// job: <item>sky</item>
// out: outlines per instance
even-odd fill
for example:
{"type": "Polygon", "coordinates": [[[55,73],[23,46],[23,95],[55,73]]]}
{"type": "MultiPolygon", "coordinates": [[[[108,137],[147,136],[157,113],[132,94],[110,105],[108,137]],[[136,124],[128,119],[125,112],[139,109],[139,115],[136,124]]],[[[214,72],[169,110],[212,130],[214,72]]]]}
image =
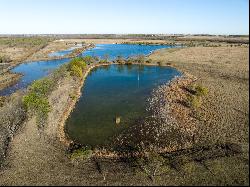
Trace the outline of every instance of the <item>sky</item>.
{"type": "Polygon", "coordinates": [[[0,0],[0,34],[240,34],[249,35],[249,0],[0,0]]]}

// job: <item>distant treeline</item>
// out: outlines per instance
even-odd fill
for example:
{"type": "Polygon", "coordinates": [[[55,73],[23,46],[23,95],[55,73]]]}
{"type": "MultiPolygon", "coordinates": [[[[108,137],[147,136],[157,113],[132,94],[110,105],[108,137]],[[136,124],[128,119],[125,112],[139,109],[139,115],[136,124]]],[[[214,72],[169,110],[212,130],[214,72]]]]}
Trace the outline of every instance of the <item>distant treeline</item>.
{"type": "Polygon", "coordinates": [[[0,37],[19,38],[27,37],[31,38],[38,37],[45,37],[53,39],[131,39],[152,40],[162,40],[183,41],[204,41],[217,42],[236,43],[242,43],[246,44],[249,43],[249,36],[247,35],[222,35],[200,34],[192,34],[194,35],[188,34],[136,34],[37,34],[39,35],[31,34],[27,35],[23,34],[19,35],[0,35],[0,37]]]}

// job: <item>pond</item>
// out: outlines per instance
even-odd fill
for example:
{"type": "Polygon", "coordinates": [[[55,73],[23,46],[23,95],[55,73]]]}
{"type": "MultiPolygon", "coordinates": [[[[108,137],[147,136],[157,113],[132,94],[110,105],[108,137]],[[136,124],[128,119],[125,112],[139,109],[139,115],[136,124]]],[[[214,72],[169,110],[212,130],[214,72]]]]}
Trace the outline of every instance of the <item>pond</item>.
{"type": "Polygon", "coordinates": [[[21,73],[23,75],[17,83],[2,90],[0,90],[0,96],[10,95],[12,93],[20,89],[26,88],[29,85],[34,81],[44,77],[46,76],[56,68],[65,63],[70,61],[70,59],[66,58],[57,60],[42,61],[38,61],[26,63],[21,64],[12,69],[11,72],[17,73],[21,73]]]}
{"type": "Polygon", "coordinates": [[[147,99],[154,88],[169,81],[180,74],[176,69],[169,67],[135,65],[134,65],[111,65],[94,68],[86,78],[84,87],[82,89],[82,94],[74,109],[66,123],[66,131],[70,138],[76,142],[93,147],[106,145],[112,137],[126,128],[136,119],[146,115],[146,109],[147,99]],[[115,121],[116,117],[120,117],[121,122],[117,125],[115,121]]]}
{"type": "MultiPolygon", "coordinates": [[[[44,61],[37,61],[21,64],[12,69],[11,72],[20,73],[24,76],[14,85],[6,88],[0,91],[0,96],[9,95],[14,92],[20,89],[24,89],[34,81],[38,79],[42,78],[46,76],[53,70],[61,65],[70,61],[70,58],[63,58],[63,59],[44,61]]],[[[84,56],[88,55],[95,56],[102,58],[108,54],[110,60],[115,59],[119,54],[126,58],[130,56],[134,56],[142,54],[147,55],[151,52],[158,49],[166,48],[170,48],[173,46],[161,45],[142,45],[122,44],[98,44],[93,48],[85,51],[80,55],[84,56]]],[[[56,55],[59,55],[67,53],[67,49],[65,52],[61,51],[56,55]]]]}
{"type": "Polygon", "coordinates": [[[87,50],[81,54],[84,56],[88,55],[92,56],[96,56],[100,58],[103,58],[108,57],[109,60],[114,60],[117,56],[121,56],[125,58],[141,55],[148,55],[152,52],[159,49],[168,48],[179,47],[179,46],[159,45],[148,45],[130,44],[97,44],[94,48],[87,50]]]}

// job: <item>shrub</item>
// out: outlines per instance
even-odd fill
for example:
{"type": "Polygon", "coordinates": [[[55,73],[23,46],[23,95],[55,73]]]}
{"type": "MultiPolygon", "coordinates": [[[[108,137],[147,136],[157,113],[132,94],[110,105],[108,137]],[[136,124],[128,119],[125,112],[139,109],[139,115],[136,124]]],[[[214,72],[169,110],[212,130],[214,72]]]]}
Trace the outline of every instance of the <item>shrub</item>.
{"type": "Polygon", "coordinates": [[[115,59],[116,63],[123,64],[125,63],[125,61],[123,57],[121,56],[117,56],[116,61],[115,59]]]}
{"type": "Polygon", "coordinates": [[[70,93],[69,96],[72,100],[75,100],[77,97],[75,93],[70,93]]]}
{"type": "Polygon", "coordinates": [[[141,55],[137,56],[136,60],[138,64],[139,63],[145,63],[145,56],[144,55],[141,55]]]}
{"type": "Polygon", "coordinates": [[[148,59],[147,61],[146,59],[146,63],[152,63],[152,59],[148,59]]]}
{"type": "Polygon", "coordinates": [[[43,78],[45,79],[38,80],[33,83],[29,88],[28,94],[24,96],[22,100],[25,107],[29,110],[36,114],[37,120],[37,124],[40,128],[46,119],[47,119],[49,111],[50,111],[50,105],[48,100],[47,95],[51,92],[55,85],[55,82],[54,82],[48,78],[43,78]]]}
{"type": "Polygon", "coordinates": [[[30,93],[35,93],[40,96],[44,96],[48,94],[52,89],[54,85],[54,81],[52,81],[52,80],[48,78],[43,78],[45,79],[38,80],[33,83],[30,87],[29,90],[32,92],[30,93]]]}
{"type": "Polygon", "coordinates": [[[188,85],[187,88],[190,93],[197,96],[204,96],[208,94],[208,89],[205,87],[199,84],[198,85],[196,84],[190,84],[192,85],[188,85]]]}
{"type": "Polygon", "coordinates": [[[125,63],[127,65],[132,65],[133,63],[133,59],[132,58],[128,58],[125,63]]]}
{"type": "Polygon", "coordinates": [[[72,154],[71,152],[70,159],[73,160],[79,159],[84,160],[89,159],[92,155],[93,151],[87,148],[79,148],[81,149],[74,150],[72,154]]]}
{"type": "Polygon", "coordinates": [[[108,60],[104,59],[103,59],[98,62],[101,64],[106,64],[110,63],[108,60]]]}
{"type": "Polygon", "coordinates": [[[80,77],[80,79],[83,75],[82,70],[79,66],[73,65],[70,70],[71,71],[71,75],[74,76],[80,77]]]}
{"type": "Polygon", "coordinates": [[[201,85],[196,85],[195,88],[195,92],[197,93],[194,93],[198,96],[203,96],[207,95],[208,91],[209,90],[205,87],[201,85]]]}
{"type": "Polygon", "coordinates": [[[195,108],[195,109],[200,107],[202,103],[201,97],[193,95],[191,95],[187,97],[187,106],[192,107],[190,108],[195,108]]]}
{"type": "Polygon", "coordinates": [[[72,76],[76,76],[81,78],[83,75],[82,70],[83,72],[83,68],[84,70],[86,66],[86,62],[82,59],[84,58],[78,57],[77,57],[73,59],[69,62],[68,66],[68,70],[72,76]]]}
{"type": "Polygon", "coordinates": [[[69,64],[69,66],[70,68],[75,65],[76,66],[81,67],[79,68],[84,69],[86,66],[86,64],[83,58],[79,57],[75,57],[77,58],[72,59],[69,64]]]}
{"type": "Polygon", "coordinates": [[[163,62],[162,61],[158,61],[157,63],[159,66],[163,66],[163,62]]]}
{"type": "Polygon", "coordinates": [[[89,56],[85,56],[81,58],[82,60],[83,61],[87,63],[88,64],[94,63],[95,61],[95,59],[91,56],[87,55],[89,56]]]}

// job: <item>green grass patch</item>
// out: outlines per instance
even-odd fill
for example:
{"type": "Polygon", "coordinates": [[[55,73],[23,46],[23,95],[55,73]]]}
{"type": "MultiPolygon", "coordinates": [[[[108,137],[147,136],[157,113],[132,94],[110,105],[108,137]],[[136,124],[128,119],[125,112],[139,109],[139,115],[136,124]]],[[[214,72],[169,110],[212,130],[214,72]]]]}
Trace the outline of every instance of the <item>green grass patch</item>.
{"type": "Polygon", "coordinates": [[[56,83],[50,79],[48,78],[43,78],[43,79],[35,81],[28,89],[28,94],[24,96],[22,100],[24,105],[28,110],[33,112],[36,116],[37,121],[37,125],[40,127],[42,126],[47,118],[51,107],[48,100],[47,96],[52,90],[55,86],[56,83]]]}
{"type": "Polygon", "coordinates": [[[188,96],[187,97],[187,101],[186,99],[187,106],[191,107],[192,108],[196,109],[200,107],[202,103],[202,101],[201,97],[194,95],[190,95],[188,96]]]}
{"type": "Polygon", "coordinates": [[[77,57],[73,59],[69,62],[68,66],[68,70],[72,76],[75,76],[81,78],[83,77],[83,70],[86,68],[87,64],[84,60],[85,59],[81,57],[77,57]]]}
{"type": "Polygon", "coordinates": [[[81,148],[73,151],[74,152],[70,154],[69,158],[72,160],[81,159],[79,160],[84,160],[88,159],[92,156],[93,152],[92,150],[87,148],[88,147],[83,147],[85,148],[81,148]]]}

